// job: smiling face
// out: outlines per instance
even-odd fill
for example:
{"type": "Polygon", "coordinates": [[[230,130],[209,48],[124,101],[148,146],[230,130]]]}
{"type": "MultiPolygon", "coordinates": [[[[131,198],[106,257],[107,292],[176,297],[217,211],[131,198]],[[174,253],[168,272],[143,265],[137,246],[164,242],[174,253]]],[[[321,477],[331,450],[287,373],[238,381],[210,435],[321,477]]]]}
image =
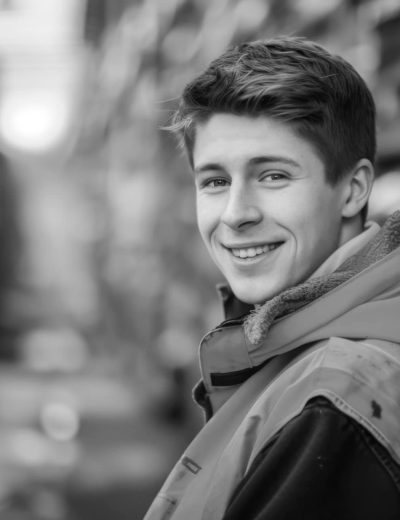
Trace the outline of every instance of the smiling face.
{"type": "Polygon", "coordinates": [[[326,182],[324,165],[312,146],[298,135],[289,125],[267,117],[256,118],[226,114],[215,114],[205,123],[197,127],[193,158],[197,198],[197,216],[200,233],[213,259],[226,278],[236,296],[246,303],[262,303],[286,289],[307,279],[328,256],[345,242],[342,213],[346,198],[346,184],[343,180],[333,187],[326,182]]]}

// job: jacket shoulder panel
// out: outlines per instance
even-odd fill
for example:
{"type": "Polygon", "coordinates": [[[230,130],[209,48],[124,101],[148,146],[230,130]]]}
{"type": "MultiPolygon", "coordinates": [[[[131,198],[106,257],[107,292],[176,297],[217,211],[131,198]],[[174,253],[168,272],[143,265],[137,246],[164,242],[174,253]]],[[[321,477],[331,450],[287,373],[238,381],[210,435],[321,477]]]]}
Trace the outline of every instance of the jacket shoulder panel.
{"type": "Polygon", "coordinates": [[[206,501],[205,518],[218,518],[231,494],[237,485],[245,476],[258,454],[273,437],[292,419],[300,414],[309,400],[319,396],[325,397],[338,409],[370,432],[380,444],[384,446],[396,461],[400,461],[400,448],[398,436],[400,429],[400,360],[388,354],[385,349],[379,348],[373,344],[333,337],[303,353],[279,374],[277,378],[260,393],[219,457],[218,464],[213,474],[214,485],[210,485],[206,501]]]}
{"type": "Polygon", "coordinates": [[[379,517],[394,519],[400,517],[400,466],[393,462],[383,447],[361,426],[343,413],[324,397],[318,397],[310,400],[300,414],[291,420],[258,455],[251,468],[233,492],[223,520],[242,518],[252,520],[263,518],[298,518],[299,514],[309,520],[340,518],[371,520],[379,517]]]}
{"type": "Polygon", "coordinates": [[[293,417],[300,413],[309,399],[318,396],[325,396],[341,411],[354,419],[365,428],[400,462],[400,349],[398,345],[369,341],[356,341],[333,337],[321,348],[304,357],[286,371],[267,392],[260,396],[258,405],[262,411],[268,402],[274,401],[274,405],[266,417],[258,440],[254,448],[252,459],[264,443],[293,417]]]}

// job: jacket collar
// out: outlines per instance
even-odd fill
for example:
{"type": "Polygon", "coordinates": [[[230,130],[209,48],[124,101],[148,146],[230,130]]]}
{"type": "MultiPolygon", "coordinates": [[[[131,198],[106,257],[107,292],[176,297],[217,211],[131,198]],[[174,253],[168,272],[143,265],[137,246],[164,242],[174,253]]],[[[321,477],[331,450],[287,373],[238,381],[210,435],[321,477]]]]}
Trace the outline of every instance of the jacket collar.
{"type": "Polygon", "coordinates": [[[400,210],[390,218],[382,229],[367,245],[359,243],[360,251],[345,261],[334,273],[323,277],[319,276],[286,291],[252,312],[251,307],[237,300],[227,286],[219,286],[227,318],[222,324],[204,336],[200,345],[200,364],[203,381],[195,391],[196,401],[204,400],[204,393],[211,399],[214,411],[232,394],[238,386],[274,356],[285,353],[302,345],[337,335],[345,337],[373,337],[376,327],[376,320],[359,320],[359,305],[370,301],[374,294],[378,294],[393,284],[393,276],[400,277],[399,258],[393,258],[392,251],[400,246],[400,210]],[[254,330],[255,326],[257,341],[254,341],[254,330]],[[383,261],[388,267],[380,267],[383,261]],[[360,275],[368,271],[360,280],[360,275]]]}
{"type": "Polygon", "coordinates": [[[246,315],[251,311],[254,310],[254,305],[248,304],[243,302],[236,297],[228,284],[224,283],[219,283],[216,288],[220,299],[222,303],[225,320],[237,319],[246,315]]]}
{"type": "MultiPolygon", "coordinates": [[[[318,268],[309,278],[309,280],[322,276],[326,276],[336,270],[346,260],[351,256],[355,254],[362,248],[370,242],[379,231],[381,227],[375,222],[369,220],[366,224],[363,232],[347,242],[331,254],[318,268]]],[[[228,283],[219,283],[216,287],[219,297],[222,303],[225,320],[237,319],[246,316],[256,309],[254,305],[243,302],[236,297],[228,283]]]]}
{"type": "MultiPolygon", "coordinates": [[[[265,339],[271,326],[275,320],[288,315],[310,304],[334,290],[386,257],[391,252],[397,249],[400,245],[400,211],[396,211],[386,222],[378,233],[374,234],[371,241],[367,232],[364,240],[360,240],[357,236],[353,240],[357,241],[358,250],[353,254],[347,257],[336,270],[325,275],[312,277],[303,283],[287,289],[262,305],[257,307],[254,313],[249,314],[244,323],[245,333],[250,343],[257,345],[265,339]]],[[[351,246],[348,250],[353,253],[351,246]]]]}

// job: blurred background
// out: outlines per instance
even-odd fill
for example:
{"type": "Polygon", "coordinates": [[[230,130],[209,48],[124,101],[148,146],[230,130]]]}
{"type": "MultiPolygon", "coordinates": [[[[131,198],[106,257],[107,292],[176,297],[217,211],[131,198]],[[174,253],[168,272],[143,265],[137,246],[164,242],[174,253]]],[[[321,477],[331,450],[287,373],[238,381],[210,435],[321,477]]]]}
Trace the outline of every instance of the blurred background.
{"type": "Polygon", "coordinates": [[[220,279],[196,233],[193,190],[187,164],[172,138],[159,128],[168,121],[183,85],[232,43],[282,34],[306,35],[349,60],[364,77],[374,93],[378,110],[378,175],[370,205],[370,215],[381,222],[400,205],[400,6],[398,0],[99,0],[0,0],[0,516],[2,520],[140,520],[178,455],[202,425],[202,417],[191,401],[191,388],[198,378],[196,351],[201,336],[222,318],[214,286],[220,279]]]}

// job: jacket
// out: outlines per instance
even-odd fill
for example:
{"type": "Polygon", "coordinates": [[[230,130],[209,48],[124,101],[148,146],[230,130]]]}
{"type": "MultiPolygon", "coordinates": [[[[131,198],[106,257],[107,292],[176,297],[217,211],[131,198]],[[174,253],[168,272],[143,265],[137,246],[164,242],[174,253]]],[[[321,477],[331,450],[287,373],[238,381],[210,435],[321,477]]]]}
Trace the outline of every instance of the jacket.
{"type": "Polygon", "coordinates": [[[207,409],[208,421],[174,468],[144,520],[192,520],[305,518],[309,519],[348,518],[400,518],[400,212],[396,212],[370,242],[327,277],[315,278],[288,290],[246,316],[228,320],[205,336],[200,345],[201,382],[194,395],[207,409]]]}

